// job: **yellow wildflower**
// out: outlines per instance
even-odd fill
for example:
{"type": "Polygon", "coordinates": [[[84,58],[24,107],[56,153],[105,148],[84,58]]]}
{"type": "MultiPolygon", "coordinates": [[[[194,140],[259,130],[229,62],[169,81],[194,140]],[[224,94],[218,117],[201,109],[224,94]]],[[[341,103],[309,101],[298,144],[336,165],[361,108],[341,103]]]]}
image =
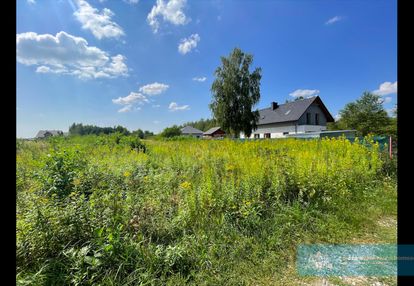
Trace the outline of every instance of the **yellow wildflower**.
{"type": "Polygon", "coordinates": [[[189,190],[191,187],[191,183],[186,181],[184,181],[184,182],[180,184],[180,187],[185,190],[189,190]]]}

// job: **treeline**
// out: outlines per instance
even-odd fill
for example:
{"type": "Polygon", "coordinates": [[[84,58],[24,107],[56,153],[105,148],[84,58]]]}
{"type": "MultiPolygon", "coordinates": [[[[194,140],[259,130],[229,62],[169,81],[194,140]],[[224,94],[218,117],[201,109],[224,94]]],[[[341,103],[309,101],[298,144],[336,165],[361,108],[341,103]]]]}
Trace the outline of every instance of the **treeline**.
{"type": "Polygon", "coordinates": [[[186,126],[191,126],[204,132],[211,128],[215,127],[217,126],[217,122],[213,119],[199,119],[201,120],[191,122],[187,122],[177,127],[181,128],[180,129],[186,126]]]}
{"type": "Polygon", "coordinates": [[[76,124],[78,123],[73,123],[69,128],[69,134],[72,135],[91,135],[89,134],[96,135],[104,134],[119,133],[125,135],[135,135],[142,139],[154,136],[154,133],[146,130],[144,131],[140,129],[131,132],[126,128],[120,125],[113,127],[101,127],[93,125],[83,125],[82,123],[76,124]]]}

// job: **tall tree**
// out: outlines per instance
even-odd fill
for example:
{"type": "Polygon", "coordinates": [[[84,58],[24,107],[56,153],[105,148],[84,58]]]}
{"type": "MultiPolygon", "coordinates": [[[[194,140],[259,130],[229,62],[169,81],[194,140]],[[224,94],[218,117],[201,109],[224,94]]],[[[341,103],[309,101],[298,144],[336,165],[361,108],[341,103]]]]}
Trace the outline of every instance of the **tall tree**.
{"type": "Polygon", "coordinates": [[[260,98],[260,90],[261,68],[256,68],[251,74],[249,68],[253,61],[253,55],[244,53],[239,48],[235,48],[228,57],[221,57],[222,65],[216,69],[215,74],[216,78],[212,85],[211,89],[213,97],[211,104],[209,106],[213,114],[214,118],[223,129],[239,138],[241,132],[250,137],[253,129],[257,129],[257,122],[259,118],[259,114],[258,110],[252,111],[253,106],[257,104],[260,98]]]}
{"type": "Polygon", "coordinates": [[[339,112],[340,116],[339,125],[344,128],[357,130],[362,136],[364,136],[370,133],[379,134],[383,134],[386,127],[390,125],[390,119],[387,114],[382,105],[382,98],[378,95],[368,92],[364,92],[360,99],[359,99],[354,102],[349,103],[339,112]]]}

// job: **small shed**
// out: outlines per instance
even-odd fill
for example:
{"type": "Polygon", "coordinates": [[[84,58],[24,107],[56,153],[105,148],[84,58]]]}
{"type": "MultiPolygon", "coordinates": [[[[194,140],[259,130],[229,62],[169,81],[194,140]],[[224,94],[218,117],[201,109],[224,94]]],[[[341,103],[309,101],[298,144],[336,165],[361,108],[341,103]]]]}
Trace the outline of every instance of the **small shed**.
{"type": "Polygon", "coordinates": [[[226,134],[225,130],[224,132],[220,127],[214,127],[210,129],[203,133],[203,136],[207,138],[223,138],[226,134]]]}
{"type": "Polygon", "coordinates": [[[186,126],[181,129],[181,131],[182,135],[191,136],[198,138],[202,137],[203,133],[204,132],[191,126],[186,126]]]}

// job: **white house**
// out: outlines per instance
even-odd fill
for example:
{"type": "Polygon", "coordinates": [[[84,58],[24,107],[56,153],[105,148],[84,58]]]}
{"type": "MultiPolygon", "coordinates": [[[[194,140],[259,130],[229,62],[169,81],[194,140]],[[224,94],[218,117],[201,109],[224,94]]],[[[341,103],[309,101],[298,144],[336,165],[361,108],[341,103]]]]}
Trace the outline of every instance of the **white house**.
{"type": "MultiPolygon", "coordinates": [[[[256,130],[254,130],[249,138],[282,138],[289,134],[296,134],[312,132],[317,132],[326,130],[327,122],[334,122],[334,119],[325,106],[319,96],[298,100],[279,105],[275,102],[271,102],[271,107],[259,110],[259,119],[256,130]]],[[[245,138],[243,132],[239,137],[245,138]]]]}

